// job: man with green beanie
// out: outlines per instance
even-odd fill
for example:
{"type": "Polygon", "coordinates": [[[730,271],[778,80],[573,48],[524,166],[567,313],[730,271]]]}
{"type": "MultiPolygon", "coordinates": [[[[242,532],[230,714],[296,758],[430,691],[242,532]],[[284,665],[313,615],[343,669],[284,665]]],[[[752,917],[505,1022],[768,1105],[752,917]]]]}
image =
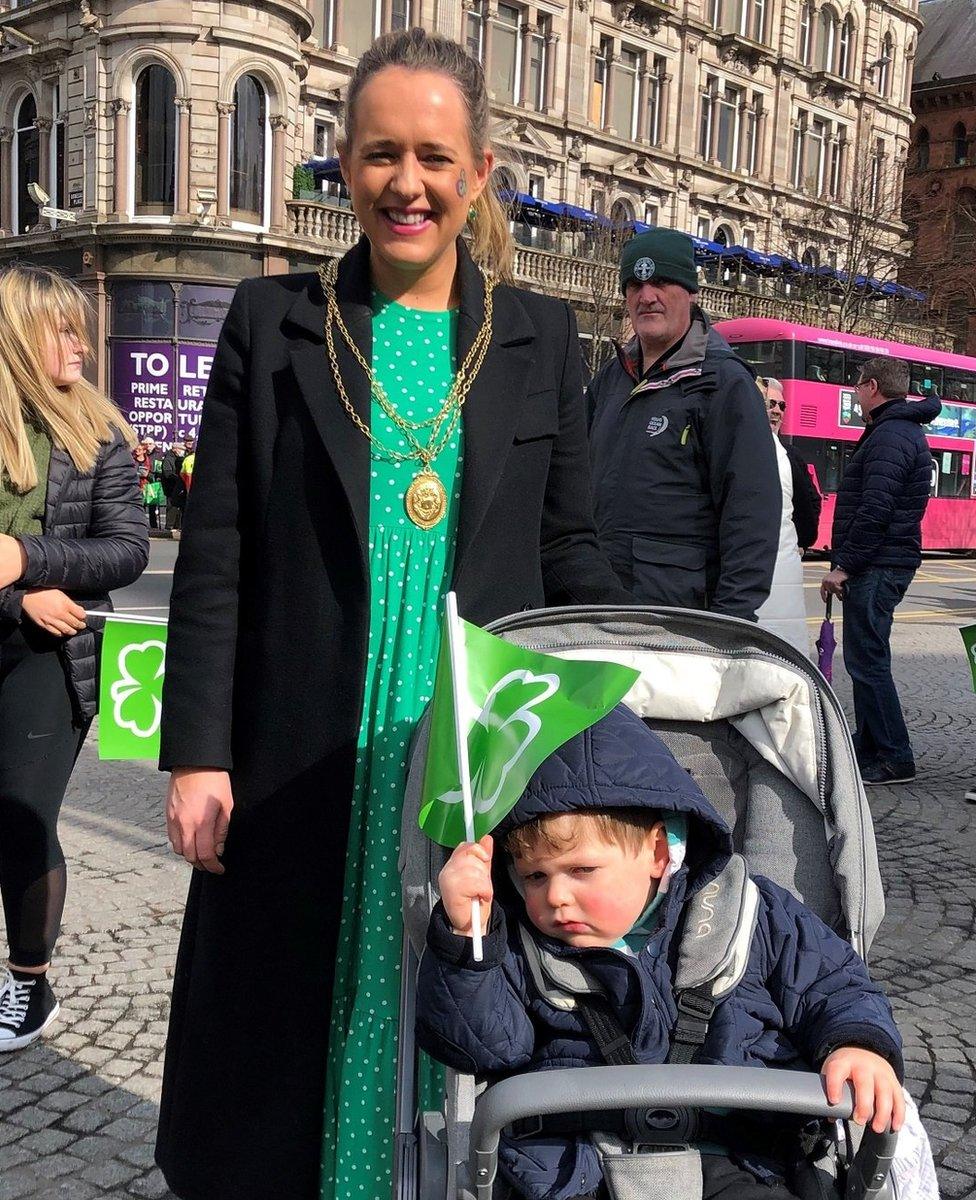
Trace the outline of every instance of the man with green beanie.
{"type": "Polygon", "coordinates": [[[714,329],[695,300],[698,287],[692,240],[676,230],[656,229],[628,240],[620,257],[620,283],[635,336],[595,375],[588,390],[595,513],[600,539],[624,585],[643,603],[716,611],[752,620],[769,591],[778,545],[782,499],[773,439],[753,373],[714,329]]]}

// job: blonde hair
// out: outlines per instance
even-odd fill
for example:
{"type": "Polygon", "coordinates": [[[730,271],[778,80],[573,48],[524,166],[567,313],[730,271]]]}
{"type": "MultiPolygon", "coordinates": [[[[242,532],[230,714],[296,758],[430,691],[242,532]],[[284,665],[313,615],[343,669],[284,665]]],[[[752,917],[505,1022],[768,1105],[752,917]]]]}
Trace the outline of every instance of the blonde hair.
{"type": "Polygon", "coordinates": [[[108,443],[116,429],[131,447],[136,443],[135,435],[115,405],[83,378],[68,387],[55,386],[45,364],[45,351],[50,338],[60,345],[62,327],[66,324],[80,344],[86,360],[92,355],[86,320],[88,308],[84,294],[72,281],[46,268],[15,264],[0,274],[0,469],[16,492],[25,493],[38,485],[37,469],[26,431],[25,418],[30,418],[48,431],[53,443],[67,452],[80,473],[93,469],[101,445],[108,443]]]}
{"type": "MultiPolygon", "coordinates": [[[[359,60],[348,86],[345,105],[345,145],[351,144],[354,132],[356,105],[363,87],[377,73],[389,67],[402,67],[410,70],[438,72],[449,77],[460,91],[467,112],[469,141],[476,163],[483,166],[486,151],[490,146],[490,108],[482,67],[461,45],[441,35],[428,33],[420,27],[386,34],[376,40],[359,60]]],[[[471,254],[475,261],[502,283],[512,281],[513,248],[506,214],[493,183],[490,179],[474,203],[474,213],[471,223],[471,254]]]]}
{"type": "Polygon", "coordinates": [[[605,843],[618,846],[630,853],[637,854],[641,851],[651,830],[661,821],[660,815],[653,810],[635,808],[628,809],[600,810],[545,814],[513,830],[506,836],[504,844],[506,851],[516,860],[537,854],[540,850],[549,854],[558,854],[574,848],[589,830],[605,843]],[[561,823],[557,831],[557,821],[561,823]]]}

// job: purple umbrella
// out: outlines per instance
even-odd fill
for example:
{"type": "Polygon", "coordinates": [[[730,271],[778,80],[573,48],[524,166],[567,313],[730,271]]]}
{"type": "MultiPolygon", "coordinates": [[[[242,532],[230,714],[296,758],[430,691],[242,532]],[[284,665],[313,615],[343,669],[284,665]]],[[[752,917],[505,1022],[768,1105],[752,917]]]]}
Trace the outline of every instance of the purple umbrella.
{"type": "Polygon", "coordinates": [[[816,642],[816,646],[818,653],[818,667],[828,682],[832,682],[832,663],[836,642],[833,624],[831,618],[833,596],[828,596],[826,603],[826,609],[825,618],[821,625],[820,634],[816,642]]]}

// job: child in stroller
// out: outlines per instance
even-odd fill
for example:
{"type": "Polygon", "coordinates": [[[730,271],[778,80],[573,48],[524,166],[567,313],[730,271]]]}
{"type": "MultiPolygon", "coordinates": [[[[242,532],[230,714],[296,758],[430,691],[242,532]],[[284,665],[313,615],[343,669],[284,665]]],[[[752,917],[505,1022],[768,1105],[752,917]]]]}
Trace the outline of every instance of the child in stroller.
{"type": "MultiPolygon", "coordinates": [[[[440,875],[441,902],[432,914],[418,980],[417,1033],[421,1047],[455,1069],[496,1080],[517,1072],[612,1063],[686,1062],[821,1070],[832,1102],[849,1081],[855,1090],[855,1120],[880,1130],[900,1127],[904,1114],[901,1044],[888,1004],[853,949],[784,889],[761,877],[748,884],[753,898],[739,980],[712,1008],[675,1003],[675,975],[688,921],[698,921],[704,938],[721,897],[708,889],[734,865],[730,832],[694,782],[641,719],[622,706],[549,757],[495,835],[510,857],[508,874],[491,874],[492,840],[457,848],[440,875]],[[483,962],[473,961],[468,923],[474,897],[481,899],[486,928],[483,962]],[[567,967],[589,982],[571,998],[552,984],[567,967]]],[[[503,1135],[499,1163],[515,1194],[538,1200],[614,1195],[607,1151],[634,1132],[603,1113],[539,1119],[503,1135]]],[[[790,1175],[799,1147],[799,1124],[698,1112],[680,1140],[695,1143],[703,1198],[783,1200],[794,1195],[790,1175]]]]}

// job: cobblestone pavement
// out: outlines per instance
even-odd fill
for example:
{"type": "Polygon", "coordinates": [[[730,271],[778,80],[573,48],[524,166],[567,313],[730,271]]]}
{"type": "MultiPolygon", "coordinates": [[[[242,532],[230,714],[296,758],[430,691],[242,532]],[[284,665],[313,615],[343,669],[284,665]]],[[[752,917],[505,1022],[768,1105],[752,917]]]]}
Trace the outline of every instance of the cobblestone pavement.
{"type": "MultiPolygon", "coordinates": [[[[63,1004],[61,1018],[44,1042],[0,1061],[0,1200],[87,1200],[94,1197],[162,1199],[171,1196],[151,1161],[171,970],[188,872],[168,853],[161,814],[162,778],[146,764],[98,764],[92,742],[85,750],[66,799],[60,830],[71,870],[65,926],[52,979],[63,1004]]],[[[925,603],[923,617],[897,622],[893,640],[899,682],[919,756],[919,778],[915,785],[871,791],[888,901],[888,916],[873,949],[872,968],[889,990],[906,1040],[910,1088],[922,1106],[946,1197],[976,1196],[976,1152],[969,1141],[976,1119],[976,949],[972,934],[976,909],[976,807],[963,802],[963,792],[976,782],[976,698],[970,689],[958,633],[959,615],[925,603]]],[[[849,700],[846,676],[838,671],[838,689],[849,700]]]]}

